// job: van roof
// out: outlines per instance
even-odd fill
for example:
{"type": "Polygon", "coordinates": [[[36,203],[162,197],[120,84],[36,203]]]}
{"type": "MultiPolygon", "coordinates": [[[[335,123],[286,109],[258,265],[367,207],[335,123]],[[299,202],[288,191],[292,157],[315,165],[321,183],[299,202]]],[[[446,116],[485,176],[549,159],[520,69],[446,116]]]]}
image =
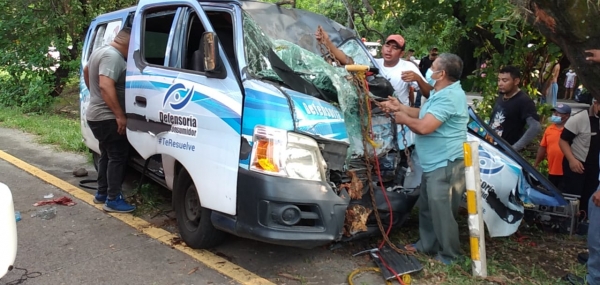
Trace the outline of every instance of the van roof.
{"type": "MultiPolygon", "coordinates": [[[[247,12],[270,38],[286,40],[299,45],[304,48],[315,53],[320,54],[321,52],[314,36],[318,26],[321,26],[329,35],[333,43],[338,46],[348,39],[358,36],[355,31],[346,27],[323,15],[300,9],[295,8],[281,7],[276,4],[252,0],[198,0],[203,4],[217,4],[232,3],[240,5],[245,12],[247,12]]],[[[124,18],[128,13],[136,11],[136,5],[128,8],[123,9],[98,16],[95,20],[102,21],[112,19],[119,17],[124,18]]],[[[157,2],[166,0],[155,0],[157,2]]]]}

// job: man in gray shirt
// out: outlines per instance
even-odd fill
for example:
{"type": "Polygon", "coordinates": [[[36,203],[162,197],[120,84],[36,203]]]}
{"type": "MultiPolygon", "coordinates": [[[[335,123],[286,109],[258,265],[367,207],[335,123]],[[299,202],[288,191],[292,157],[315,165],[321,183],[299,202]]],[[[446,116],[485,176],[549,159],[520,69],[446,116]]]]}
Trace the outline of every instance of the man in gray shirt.
{"type": "Polygon", "coordinates": [[[104,203],[103,210],[110,212],[131,212],[136,209],[124,200],[121,193],[128,156],[129,145],[126,135],[125,96],[126,58],[128,52],[131,29],[126,27],[118,33],[113,42],[93,51],[88,62],[83,71],[86,85],[90,92],[90,102],[86,115],[87,122],[96,139],[98,139],[101,154],[98,165],[98,189],[93,202],[100,204],[104,203]]]}

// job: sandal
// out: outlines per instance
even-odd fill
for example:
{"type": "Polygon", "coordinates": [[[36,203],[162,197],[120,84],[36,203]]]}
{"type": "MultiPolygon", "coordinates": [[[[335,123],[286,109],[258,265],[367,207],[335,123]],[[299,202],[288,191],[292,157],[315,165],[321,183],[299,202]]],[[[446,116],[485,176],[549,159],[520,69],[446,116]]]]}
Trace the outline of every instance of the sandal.
{"type": "Polygon", "coordinates": [[[404,246],[404,250],[406,250],[408,252],[412,253],[416,253],[417,251],[416,244],[409,244],[404,246]]]}

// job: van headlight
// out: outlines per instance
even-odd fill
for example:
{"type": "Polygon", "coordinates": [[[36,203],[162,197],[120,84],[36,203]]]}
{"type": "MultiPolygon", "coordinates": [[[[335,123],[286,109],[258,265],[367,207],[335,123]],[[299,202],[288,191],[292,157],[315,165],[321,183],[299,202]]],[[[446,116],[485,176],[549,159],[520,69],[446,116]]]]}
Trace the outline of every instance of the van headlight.
{"type": "Polygon", "coordinates": [[[257,126],[254,131],[253,138],[253,147],[250,166],[250,170],[290,178],[317,181],[326,181],[325,176],[326,163],[321,154],[320,150],[316,141],[310,137],[303,135],[269,127],[257,126]]]}

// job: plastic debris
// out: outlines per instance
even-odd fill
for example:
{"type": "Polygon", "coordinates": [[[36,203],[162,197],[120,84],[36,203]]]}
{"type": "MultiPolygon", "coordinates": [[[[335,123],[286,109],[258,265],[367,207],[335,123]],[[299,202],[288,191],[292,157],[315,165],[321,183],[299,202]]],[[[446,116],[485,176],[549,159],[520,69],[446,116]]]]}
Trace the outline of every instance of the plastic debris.
{"type": "Polygon", "coordinates": [[[44,196],[42,197],[46,199],[50,199],[54,198],[54,197],[53,193],[50,193],[44,196]]]}
{"type": "MultiPolygon", "coordinates": [[[[34,215],[36,216],[44,220],[48,220],[53,219],[56,215],[57,212],[56,207],[52,206],[52,207],[45,208],[38,210],[36,214],[34,215]]],[[[33,215],[32,215],[33,218],[35,216],[33,215]]]]}
{"type": "Polygon", "coordinates": [[[21,214],[19,211],[15,211],[15,216],[16,222],[18,222],[22,219],[21,214]]]}
{"type": "Polygon", "coordinates": [[[76,203],[71,199],[65,196],[51,200],[40,201],[33,204],[33,206],[39,206],[51,204],[55,204],[59,205],[70,206],[76,205],[76,203]]]}

